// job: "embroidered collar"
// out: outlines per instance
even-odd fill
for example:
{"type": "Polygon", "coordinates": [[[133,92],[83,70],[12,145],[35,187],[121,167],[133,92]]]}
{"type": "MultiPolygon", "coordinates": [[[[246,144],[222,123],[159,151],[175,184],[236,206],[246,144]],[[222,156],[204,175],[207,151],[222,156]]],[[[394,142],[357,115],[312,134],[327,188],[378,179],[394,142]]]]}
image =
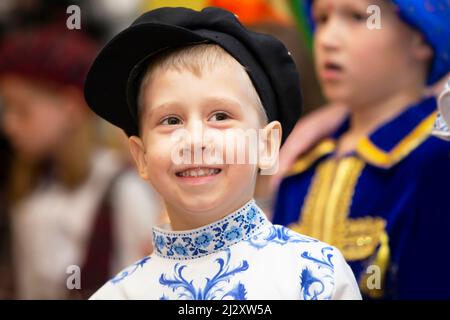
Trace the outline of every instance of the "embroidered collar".
{"type": "MultiPolygon", "coordinates": [[[[437,113],[436,98],[427,98],[417,104],[410,107],[398,116],[381,126],[370,135],[364,138],[359,142],[355,153],[365,161],[374,166],[381,168],[390,168],[402,160],[425,141],[429,137],[436,119],[437,113]]],[[[342,134],[348,130],[350,122],[348,117],[335,133],[330,137],[324,140],[294,164],[287,176],[298,174],[306,170],[318,161],[326,156],[332,156],[336,148],[336,142],[342,134]]]]}
{"type": "Polygon", "coordinates": [[[191,230],[183,231],[169,231],[156,227],[153,228],[153,237],[156,254],[162,257],[172,259],[183,260],[197,258],[219,251],[223,250],[243,240],[246,240],[254,235],[255,231],[268,222],[268,221],[261,209],[257,205],[253,199],[239,209],[220,220],[206,226],[191,230]]]}

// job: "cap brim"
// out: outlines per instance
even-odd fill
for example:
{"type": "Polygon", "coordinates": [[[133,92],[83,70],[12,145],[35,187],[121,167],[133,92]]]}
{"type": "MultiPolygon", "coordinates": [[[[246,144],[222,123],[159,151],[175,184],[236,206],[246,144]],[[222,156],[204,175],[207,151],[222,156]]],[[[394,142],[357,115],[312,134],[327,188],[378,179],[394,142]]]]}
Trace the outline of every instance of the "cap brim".
{"type": "Polygon", "coordinates": [[[124,130],[129,135],[138,135],[137,124],[127,105],[127,87],[128,79],[135,66],[150,56],[165,49],[196,43],[203,42],[207,39],[187,29],[181,27],[170,25],[145,23],[133,26],[116,35],[104,48],[94,61],[86,78],[84,92],[86,101],[96,114],[124,130]]]}

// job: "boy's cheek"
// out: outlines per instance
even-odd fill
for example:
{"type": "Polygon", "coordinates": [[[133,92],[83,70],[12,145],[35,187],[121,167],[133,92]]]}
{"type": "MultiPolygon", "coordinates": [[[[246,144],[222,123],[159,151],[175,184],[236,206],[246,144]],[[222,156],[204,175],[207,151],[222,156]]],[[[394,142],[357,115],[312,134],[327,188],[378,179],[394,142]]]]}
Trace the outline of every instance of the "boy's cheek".
{"type": "Polygon", "coordinates": [[[148,153],[147,164],[148,170],[149,172],[157,175],[158,174],[162,172],[167,172],[170,168],[172,164],[170,154],[168,155],[164,152],[161,150],[154,149],[156,150],[152,150],[152,152],[148,153]]]}

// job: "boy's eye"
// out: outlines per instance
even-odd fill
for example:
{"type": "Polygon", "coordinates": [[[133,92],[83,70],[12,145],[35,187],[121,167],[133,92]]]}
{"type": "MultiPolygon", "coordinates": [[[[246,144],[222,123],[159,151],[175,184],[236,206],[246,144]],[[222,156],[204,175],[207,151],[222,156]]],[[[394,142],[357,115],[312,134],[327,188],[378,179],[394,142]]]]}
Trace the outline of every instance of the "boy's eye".
{"type": "Polygon", "coordinates": [[[170,117],[168,117],[164,119],[161,123],[163,125],[176,125],[181,124],[181,120],[179,118],[172,116],[170,117]]]}
{"type": "Polygon", "coordinates": [[[360,21],[364,21],[366,20],[366,16],[365,15],[358,12],[352,12],[350,15],[352,20],[353,19],[355,21],[362,22],[360,21]]]}
{"type": "Polygon", "coordinates": [[[213,121],[222,121],[226,120],[230,118],[227,113],[222,112],[218,112],[216,113],[210,117],[210,120],[213,121]]]}
{"type": "Polygon", "coordinates": [[[323,24],[327,22],[328,18],[329,17],[325,14],[319,14],[314,16],[314,21],[318,24],[323,24]]]}

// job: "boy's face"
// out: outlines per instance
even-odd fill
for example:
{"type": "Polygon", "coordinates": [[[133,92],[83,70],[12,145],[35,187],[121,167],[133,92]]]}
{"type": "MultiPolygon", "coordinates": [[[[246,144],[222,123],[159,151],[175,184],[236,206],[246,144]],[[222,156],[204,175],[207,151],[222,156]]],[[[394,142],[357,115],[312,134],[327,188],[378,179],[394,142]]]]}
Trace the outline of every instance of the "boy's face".
{"type": "MultiPolygon", "coordinates": [[[[166,71],[156,70],[144,90],[143,99],[145,107],[141,121],[141,138],[130,137],[130,148],[142,177],[150,182],[165,200],[168,212],[181,211],[186,213],[196,221],[203,215],[204,219],[201,224],[209,223],[220,217],[212,216],[214,212],[225,214],[252,198],[257,171],[258,164],[252,163],[236,164],[236,160],[230,163],[225,158],[236,135],[230,135],[226,141],[222,133],[234,131],[228,129],[257,130],[262,127],[254,94],[249,88],[252,84],[245,71],[237,66],[225,64],[216,66],[204,71],[198,77],[189,71],[178,71],[170,69],[166,71]],[[205,158],[200,158],[200,163],[196,162],[194,153],[202,155],[208,154],[216,163],[205,163],[205,158]],[[186,155],[191,160],[187,163],[175,163],[186,155]],[[175,133],[182,133],[179,140],[173,139],[175,133]],[[208,130],[211,134],[205,140],[205,134],[208,130]],[[215,153],[219,149],[225,151],[215,153]]],[[[279,127],[279,122],[273,122],[266,127],[279,127]]],[[[172,224],[175,217],[171,216],[172,224]]]]}
{"type": "Polygon", "coordinates": [[[317,27],[315,35],[315,49],[316,67],[325,95],[332,101],[343,102],[350,106],[367,104],[380,98],[388,96],[392,93],[417,84],[417,68],[422,68],[425,78],[427,61],[432,53],[430,48],[424,43],[420,33],[413,30],[398,17],[392,2],[385,0],[315,0],[313,6],[313,15],[317,27]],[[373,11],[367,12],[370,5],[375,5],[381,9],[380,14],[381,29],[372,29],[368,28],[374,20],[368,20],[370,16],[374,19],[373,11]]]}
{"type": "Polygon", "coordinates": [[[3,103],[1,117],[1,127],[13,146],[18,152],[35,159],[47,156],[53,153],[59,146],[63,144],[67,133],[72,126],[74,113],[62,94],[56,92],[54,88],[50,89],[43,85],[39,85],[22,77],[14,75],[3,75],[0,80],[0,93],[3,103]]]}

